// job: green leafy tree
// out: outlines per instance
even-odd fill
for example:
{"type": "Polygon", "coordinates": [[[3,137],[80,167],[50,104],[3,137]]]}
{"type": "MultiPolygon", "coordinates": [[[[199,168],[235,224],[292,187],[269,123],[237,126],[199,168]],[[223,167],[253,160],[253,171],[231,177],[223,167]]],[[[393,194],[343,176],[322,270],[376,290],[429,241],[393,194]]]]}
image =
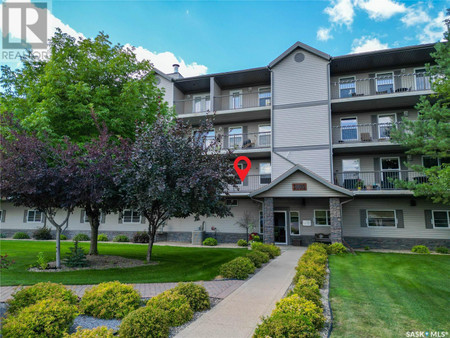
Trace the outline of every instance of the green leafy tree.
{"type": "Polygon", "coordinates": [[[423,96],[415,107],[419,112],[418,119],[414,121],[403,119],[401,126],[391,133],[392,140],[404,146],[408,149],[406,153],[413,155],[423,155],[434,159],[437,165],[427,168],[421,165],[414,165],[407,162],[408,167],[421,174],[427,178],[417,182],[395,182],[398,186],[412,190],[416,196],[426,196],[436,203],[450,204],[450,106],[450,46],[448,42],[450,21],[446,19],[447,31],[444,35],[446,41],[435,44],[435,51],[432,55],[435,60],[435,65],[426,65],[431,81],[431,87],[435,93],[429,96],[423,96]]]}
{"type": "Polygon", "coordinates": [[[105,123],[109,131],[114,135],[119,135],[123,138],[134,139],[135,123],[143,121],[149,123],[153,122],[157,114],[170,112],[168,105],[163,101],[164,92],[156,87],[153,66],[148,60],[138,61],[132,49],[110,42],[108,35],[101,33],[93,39],[76,39],[58,30],[50,41],[50,57],[46,60],[39,60],[31,54],[22,58],[23,67],[13,70],[5,65],[1,67],[0,84],[2,88],[0,95],[0,112],[10,112],[23,128],[41,135],[46,134],[52,139],[59,141],[68,136],[73,142],[80,143],[88,142],[99,134],[91,115],[91,110],[95,111],[100,124],[105,123]]]}

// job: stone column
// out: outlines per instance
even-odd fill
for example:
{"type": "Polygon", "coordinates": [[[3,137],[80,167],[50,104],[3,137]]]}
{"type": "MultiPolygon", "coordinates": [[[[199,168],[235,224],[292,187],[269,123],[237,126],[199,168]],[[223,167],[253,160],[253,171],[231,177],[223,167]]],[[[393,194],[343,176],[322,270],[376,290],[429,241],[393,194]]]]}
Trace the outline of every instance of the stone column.
{"type": "Polygon", "coordinates": [[[264,238],[263,236],[264,243],[271,244],[275,243],[274,242],[274,225],[273,198],[264,198],[263,212],[264,222],[264,238]]]}
{"type": "Polygon", "coordinates": [[[335,243],[337,242],[342,243],[342,220],[340,200],[339,198],[329,198],[330,210],[331,233],[330,239],[331,238],[331,243],[335,243]]]}

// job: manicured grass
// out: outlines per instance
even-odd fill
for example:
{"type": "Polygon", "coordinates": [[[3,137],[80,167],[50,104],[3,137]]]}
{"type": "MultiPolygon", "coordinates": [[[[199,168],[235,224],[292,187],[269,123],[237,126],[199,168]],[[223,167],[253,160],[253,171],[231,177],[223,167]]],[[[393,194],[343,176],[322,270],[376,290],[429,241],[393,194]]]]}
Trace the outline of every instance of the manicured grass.
{"type": "MultiPolygon", "coordinates": [[[[48,259],[55,260],[55,241],[36,241],[2,240],[0,252],[7,255],[16,262],[6,270],[2,269],[1,274],[1,285],[29,285],[44,281],[59,282],[65,284],[93,284],[105,281],[117,281],[129,283],[161,282],[195,281],[200,280],[210,280],[219,274],[220,265],[248,252],[246,249],[197,248],[166,246],[154,246],[152,260],[160,264],[132,268],[99,270],[86,270],[66,272],[31,272],[27,271],[30,265],[34,264],[38,253],[43,252],[48,259]]],[[[106,255],[114,255],[129,258],[145,260],[147,245],[99,243],[99,253],[106,255]]],[[[73,246],[73,241],[62,241],[62,255],[69,251],[69,247],[73,246]]],[[[89,243],[79,243],[86,253],[89,247],[89,243]]]]}
{"type": "Polygon", "coordinates": [[[330,278],[330,300],[334,318],[332,336],[337,337],[405,337],[407,331],[450,331],[450,313],[448,309],[450,297],[450,255],[419,255],[380,253],[359,253],[355,255],[330,256],[329,261],[331,273],[330,278]]]}

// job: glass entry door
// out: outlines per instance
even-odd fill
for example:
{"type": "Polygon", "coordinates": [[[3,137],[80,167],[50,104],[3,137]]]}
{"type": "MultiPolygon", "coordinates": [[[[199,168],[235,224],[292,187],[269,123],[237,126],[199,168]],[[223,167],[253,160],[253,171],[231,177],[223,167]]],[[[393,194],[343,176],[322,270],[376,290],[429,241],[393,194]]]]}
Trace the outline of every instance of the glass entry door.
{"type": "Polygon", "coordinates": [[[285,244],[287,244],[286,219],[286,212],[284,211],[274,211],[274,239],[276,243],[285,244]]]}

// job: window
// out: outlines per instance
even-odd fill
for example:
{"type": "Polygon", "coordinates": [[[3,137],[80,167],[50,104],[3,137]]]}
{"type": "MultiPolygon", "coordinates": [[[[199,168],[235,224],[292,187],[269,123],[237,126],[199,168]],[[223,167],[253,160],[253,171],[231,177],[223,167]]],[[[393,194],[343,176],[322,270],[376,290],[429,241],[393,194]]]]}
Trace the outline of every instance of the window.
{"type": "Polygon", "coordinates": [[[210,110],[210,96],[208,95],[204,96],[195,96],[193,100],[193,111],[194,113],[208,111],[210,110]]]}
{"type": "Polygon", "coordinates": [[[396,122],[396,115],[394,114],[389,114],[385,115],[379,115],[378,118],[379,138],[382,139],[389,139],[390,137],[390,132],[394,123],[396,122]]]}
{"type": "Polygon", "coordinates": [[[203,145],[203,146],[205,149],[215,142],[215,131],[214,129],[202,134],[200,131],[194,131],[194,142],[199,145],[203,145]]]}
{"type": "Polygon", "coordinates": [[[269,163],[261,162],[259,167],[260,183],[261,184],[267,184],[271,182],[271,163],[269,163]]]}
{"type": "Polygon", "coordinates": [[[370,227],[396,227],[397,224],[396,219],[396,212],[393,210],[368,210],[367,213],[367,225],[370,227]]]}
{"type": "Polygon", "coordinates": [[[123,218],[123,223],[140,223],[141,221],[141,214],[136,211],[132,209],[126,209],[123,211],[122,220],[123,218]]]}
{"type": "Polygon", "coordinates": [[[429,168],[437,166],[442,166],[440,165],[445,164],[450,163],[450,158],[433,158],[429,156],[423,156],[422,159],[422,163],[425,168],[429,168]]]}
{"type": "Polygon", "coordinates": [[[27,215],[27,223],[41,223],[42,221],[42,212],[41,212],[37,210],[28,210],[27,215]]]}
{"type": "Polygon", "coordinates": [[[259,233],[262,234],[264,233],[264,222],[263,211],[260,211],[259,214],[259,233]]]}
{"type": "Polygon", "coordinates": [[[392,73],[381,73],[383,74],[378,74],[376,75],[376,79],[377,93],[381,94],[390,93],[394,92],[394,88],[393,75],[392,73]]]}
{"type": "Polygon", "coordinates": [[[300,233],[300,221],[299,212],[297,211],[291,211],[290,214],[290,227],[291,235],[299,235],[300,233]]]}
{"type": "MultiPolygon", "coordinates": [[[[83,216],[83,223],[89,223],[89,219],[87,215],[85,210],[82,210],[83,216]]],[[[105,213],[101,212],[99,221],[100,221],[101,223],[104,218],[104,214],[105,213]]]]}
{"type": "Polygon", "coordinates": [[[270,146],[271,142],[271,125],[269,124],[265,125],[259,125],[258,128],[258,143],[260,147],[265,147],[270,146]]]}
{"type": "Polygon", "coordinates": [[[356,86],[355,77],[350,77],[346,78],[341,78],[339,81],[340,98],[345,98],[350,97],[354,94],[356,93],[356,86]]]}
{"type": "Polygon", "coordinates": [[[450,220],[450,211],[446,210],[448,211],[433,211],[432,223],[434,226],[434,228],[449,228],[450,220]]]}
{"type": "Polygon", "coordinates": [[[260,107],[269,106],[271,105],[271,93],[270,88],[260,88],[258,94],[259,105],[260,107]]]}
{"type": "Polygon", "coordinates": [[[359,179],[360,165],[360,160],[358,159],[343,159],[342,162],[342,167],[344,183],[344,187],[348,189],[354,189],[356,186],[357,180],[359,179]]]}
{"type": "Polygon", "coordinates": [[[431,89],[430,81],[430,77],[426,74],[426,69],[424,68],[420,68],[422,69],[415,69],[415,80],[416,90],[427,90],[431,89]]]}
{"type": "Polygon", "coordinates": [[[226,204],[227,206],[231,206],[233,207],[238,206],[238,200],[236,199],[226,199],[226,204]]]}
{"type": "Polygon", "coordinates": [[[3,212],[5,211],[1,210],[0,211],[0,222],[4,222],[3,215],[4,215],[3,212]]]}
{"type": "Polygon", "coordinates": [[[241,90],[237,90],[235,91],[230,91],[230,109],[237,109],[242,108],[242,92],[241,90]]]}
{"type": "Polygon", "coordinates": [[[342,118],[340,122],[341,124],[341,139],[344,141],[358,140],[358,133],[357,118],[355,117],[352,117],[348,118],[342,118]]]}
{"type": "Polygon", "coordinates": [[[238,148],[242,147],[242,142],[243,138],[242,131],[243,130],[242,127],[230,127],[229,130],[229,148],[238,148]]]}
{"type": "Polygon", "coordinates": [[[328,210],[314,210],[314,221],[316,226],[328,226],[331,224],[330,219],[330,211],[328,210]]]}

